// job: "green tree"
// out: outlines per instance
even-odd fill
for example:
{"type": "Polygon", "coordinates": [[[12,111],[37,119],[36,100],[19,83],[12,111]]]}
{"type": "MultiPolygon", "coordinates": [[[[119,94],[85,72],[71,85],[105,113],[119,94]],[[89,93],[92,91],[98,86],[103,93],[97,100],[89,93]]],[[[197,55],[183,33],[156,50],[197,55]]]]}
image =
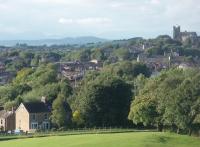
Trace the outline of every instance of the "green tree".
{"type": "Polygon", "coordinates": [[[124,48],[120,48],[118,49],[113,52],[114,56],[118,57],[120,61],[121,60],[125,60],[129,59],[130,55],[130,53],[128,49],[124,48]]]}
{"type": "Polygon", "coordinates": [[[91,55],[92,59],[95,59],[99,61],[105,60],[105,58],[103,50],[99,49],[95,49],[92,53],[91,55]]]}
{"type": "Polygon", "coordinates": [[[71,121],[71,110],[68,104],[64,99],[65,99],[62,95],[58,95],[58,96],[54,101],[52,107],[53,110],[52,111],[51,120],[53,124],[60,128],[63,127],[67,127],[67,125],[69,125],[71,121]]]}
{"type": "Polygon", "coordinates": [[[147,125],[153,126],[160,127],[159,116],[160,116],[157,110],[157,103],[156,90],[158,87],[158,85],[159,81],[152,79],[145,84],[145,85],[143,89],[139,90],[138,95],[136,95],[133,99],[128,117],[131,120],[136,124],[142,123],[145,126],[149,126],[147,125]]]}
{"type": "Polygon", "coordinates": [[[127,116],[129,111],[129,107],[132,94],[131,87],[130,85],[126,83],[122,80],[108,75],[102,75],[98,77],[93,81],[88,81],[84,84],[81,87],[79,93],[75,96],[77,105],[74,111],[78,111],[83,116],[81,116],[83,119],[86,126],[119,126],[126,125],[128,121],[127,116]]]}
{"type": "Polygon", "coordinates": [[[188,131],[189,135],[191,135],[193,128],[194,122],[196,118],[200,113],[200,74],[198,74],[191,78],[186,78],[177,89],[172,98],[170,104],[166,109],[169,110],[168,113],[171,112],[171,114],[174,118],[174,122],[179,129],[189,130],[188,131]],[[173,115],[171,110],[173,109],[173,113],[174,113],[177,115],[173,115]]]}

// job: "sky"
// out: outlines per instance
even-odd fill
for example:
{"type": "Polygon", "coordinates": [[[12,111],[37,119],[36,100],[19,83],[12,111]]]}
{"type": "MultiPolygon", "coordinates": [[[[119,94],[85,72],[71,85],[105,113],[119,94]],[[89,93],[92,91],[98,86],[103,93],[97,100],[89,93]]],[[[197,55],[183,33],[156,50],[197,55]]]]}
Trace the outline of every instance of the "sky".
{"type": "Polygon", "coordinates": [[[29,39],[63,38],[64,37],[95,36],[110,39],[120,39],[136,37],[152,38],[162,34],[172,35],[172,29],[173,25],[181,25],[182,29],[184,30],[200,32],[200,0],[0,0],[0,40],[29,39]]]}

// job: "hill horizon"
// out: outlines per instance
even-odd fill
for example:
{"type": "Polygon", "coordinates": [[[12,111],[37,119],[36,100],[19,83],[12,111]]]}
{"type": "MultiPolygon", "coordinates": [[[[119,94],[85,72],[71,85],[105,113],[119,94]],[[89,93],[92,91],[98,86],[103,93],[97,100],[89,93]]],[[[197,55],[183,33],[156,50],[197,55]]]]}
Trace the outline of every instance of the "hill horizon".
{"type": "Polygon", "coordinates": [[[39,39],[18,39],[4,40],[0,40],[0,45],[5,46],[15,46],[17,44],[24,44],[36,46],[43,45],[48,45],[46,46],[55,45],[64,45],[71,44],[69,45],[77,44],[79,45],[91,43],[96,43],[103,42],[112,41],[112,40],[104,38],[93,36],[80,36],[78,37],[71,37],[55,38],[39,39]]]}

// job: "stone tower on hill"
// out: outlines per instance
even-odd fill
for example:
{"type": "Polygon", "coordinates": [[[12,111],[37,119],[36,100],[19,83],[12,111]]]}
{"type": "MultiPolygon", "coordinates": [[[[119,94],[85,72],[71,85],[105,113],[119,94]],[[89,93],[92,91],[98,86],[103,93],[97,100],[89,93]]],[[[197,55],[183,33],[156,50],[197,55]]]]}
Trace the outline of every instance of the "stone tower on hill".
{"type": "Polygon", "coordinates": [[[179,40],[180,39],[180,35],[181,31],[180,33],[181,29],[180,31],[180,26],[174,26],[173,29],[173,39],[175,40],[179,40]]]}
{"type": "Polygon", "coordinates": [[[188,44],[188,43],[192,45],[193,46],[198,46],[199,48],[200,44],[200,36],[198,36],[196,32],[189,32],[187,31],[181,32],[181,27],[179,26],[174,26],[173,29],[173,39],[177,41],[179,41],[183,43],[188,44]]]}

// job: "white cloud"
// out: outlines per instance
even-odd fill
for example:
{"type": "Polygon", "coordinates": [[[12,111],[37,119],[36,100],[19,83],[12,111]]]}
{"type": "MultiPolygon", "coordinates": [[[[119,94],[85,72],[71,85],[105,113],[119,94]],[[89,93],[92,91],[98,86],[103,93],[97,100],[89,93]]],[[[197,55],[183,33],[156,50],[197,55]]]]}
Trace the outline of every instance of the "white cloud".
{"type": "Polygon", "coordinates": [[[57,21],[61,24],[73,24],[74,22],[74,20],[73,19],[69,19],[61,18],[57,21]]]}
{"type": "Polygon", "coordinates": [[[81,25],[90,26],[105,25],[109,25],[113,22],[112,21],[110,18],[102,17],[90,17],[86,18],[74,19],[69,18],[71,19],[61,18],[57,21],[62,24],[72,24],[81,25]]]}
{"type": "Polygon", "coordinates": [[[111,8],[115,8],[126,9],[133,8],[131,9],[138,7],[136,6],[140,5],[141,2],[137,3],[139,2],[133,1],[122,1],[124,2],[120,1],[111,1],[109,5],[111,8]]]}
{"type": "Polygon", "coordinates": [[[156,5],[161,3],[161,1],[159,0],[150,0],[151,5],[152,4],[156,4],[156,5]]]}
{"type": "Polygon", "coordinates": [[[114,2],[109,5],[114,8],[118,8],[123,6],[127,4],[126,3],[120,2],[114,2]]]}

